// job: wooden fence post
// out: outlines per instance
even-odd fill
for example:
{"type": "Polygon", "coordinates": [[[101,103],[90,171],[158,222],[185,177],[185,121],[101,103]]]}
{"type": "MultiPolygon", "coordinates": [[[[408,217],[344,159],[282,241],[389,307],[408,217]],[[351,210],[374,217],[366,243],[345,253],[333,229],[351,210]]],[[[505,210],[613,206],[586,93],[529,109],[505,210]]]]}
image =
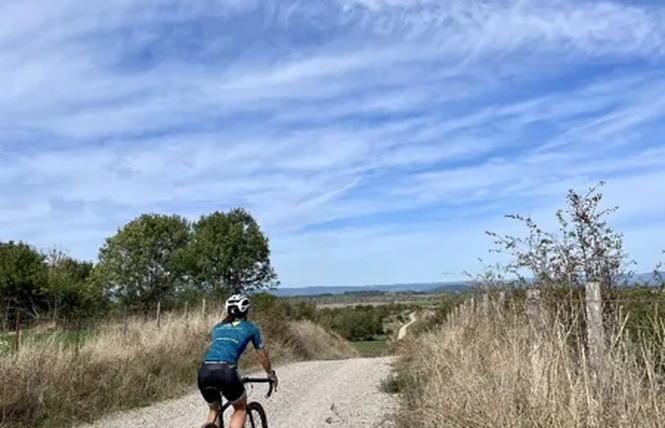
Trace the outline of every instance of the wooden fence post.
{"type": "Polygon", "coordinates": [[[81,321],[80,316],[77,322],[76,339],[76,343],[75,354],[78,358],[79,354],[81,341],[81,321]]]}
{"type": "Polygon", "coordinates": [[[159,329],[161,325],[161,298],[157,303],[157,328],[159,329]]]}
{"type": "Polygon", "coordinates": [[[540,347],[542,321],[540,307],[540,290],[535,289],[527,289],[526,293],[527,301],[527,315],[530,328],[530,354],[531,376],[532,380],[531,387],[531,394],[535,396],[541,396],[546,382],[542,382],[544,371],[544,356],[540,347]]]}
{"type": "Polygon", "coordinates": [[[445,322],[447,323],[454,327],[455,323],[454,317],[455,313],[454,308],[446,315],[445,322]]]}
{"type": "Polygon", "coordinates": [[[188,313],[188,301],[185,302],[184,312],[184,316],[187,317],[188,313]]]}
{"type": "Polygon", "coordinates": [[[128,328],[127,311],[127,307],[125,304],[123,307],[123,337],[126,337],[128,328]]]}
{"type": "Polygon", "coordinates": [[[602,321],[602,308],[601,287],[599,282],[592,281],[585,283],[586,312],[587,324],[587,338],[589,346],[590,361],[597,375],[602,369],[603,360],[605,349],[605,344],[604,331],[602,321]]]}
{"type": "Polygon", "coordinates": [[[3,332],[9,331],[9,323],[8,318],[11,319],[11,314],[9,311],[9,305],[7,305],[6,311],[3,307],[2,316],[2,327],[0,327],[1,328],[0,333],[5,333],[3,332]]]}
{"type": "Polygon", "coordinates": [[[496,307],[497,311],[499,314],[503,314],[504,309],[505,305],[505,292],[506,291],[503,290],[499,291],[498,296],[496,303],[496,307]]]}
{"type": "Polygon", "coordinates": [[[482,316],[487,317],[489,313],[489,295],[487,292],[483,294],[481,306],[482,306],[482,316]]]}
{"type": "Polygon", "coordinates": [[[15,350],[18,352],[20,348],[20,338],[21,334],[20,323],[20,309],[17,305],[15,317],[15,330],[16,334],[15,341],[15,350]]]}
{"type": "Polygon", "coordinates": [[[202,301],[202,316],[205,317],[206,305],[206,301],[205,297],[202,301]]]}
{"type": "Polygon", "coordinates": [[[533,332],[537,333],[540,323],[540,310],[539,306],[540,292],[538,289],[527,289],[526,293],[527,299],[527,313],[530,324],[533,332]]]}

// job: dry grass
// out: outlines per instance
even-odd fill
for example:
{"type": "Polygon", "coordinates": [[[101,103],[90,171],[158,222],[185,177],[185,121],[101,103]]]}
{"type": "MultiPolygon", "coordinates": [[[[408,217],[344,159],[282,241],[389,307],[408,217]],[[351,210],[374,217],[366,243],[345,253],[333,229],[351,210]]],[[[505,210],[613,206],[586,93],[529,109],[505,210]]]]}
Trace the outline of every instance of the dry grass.
{"type": "Polygon", "coordinates": [[[300,321],[291,323],[292,334],[288,335],[287,348],[293,350],[300,358],[321,360],[330,359],[340,359],[358,355],[357,351],[347,341],[337,334],[332,332],[327,331],[320,326],[309,321],[300,321]]]}
{"type": "Polygon", "coordinates": [[[661,394],[655,362],[664,345],[631,339],[619,328],[608,336],[610,345],[602,375],[596,382],[587,362],[584,344],[577,343],[571,332],[578,326],[560,323],[557,316],[548,316],[537,329],[532,330],[522,311],[492,312],[486,319],[467,310],[433,330],[410,341],[401,351],[405,355],[399,366],[397,384],[405,397],[405,410],[398,418],[400,426],[409,427],[649,427],[664,426],[665,395],[661,394]]]}
{"type": "MultiPolygon", "coordinates": [[[[10,428],[18,427],[67,426],[75,422],[87,421],[101,413],[144,405],[190,391],[196,384],[196,370],[209,340],[209,328],[218,320],[213,317],[190,316],[166,318],[158,330],[153,322],[146,323],[135,321],[131,323],[125,336],[121,325],[108,325],[84,343],[77,355],[60,341],[51,340],[26,346],[17,354],[10,354],[0,357],[0,426],[10,428]]],[[[315,325],[304,323],[291,323],[282,321],[279,329],[270,329],[264,340],[274,361],[286,361],[319,358],[340,358],[354,355],[355,351],[347,342],[315,325]]],[[[256,358],[250,354],[241,360],[241,369],[256,365],[256,358]]],[[[258,325],[265,324],[259,318],[258,325]]]]}

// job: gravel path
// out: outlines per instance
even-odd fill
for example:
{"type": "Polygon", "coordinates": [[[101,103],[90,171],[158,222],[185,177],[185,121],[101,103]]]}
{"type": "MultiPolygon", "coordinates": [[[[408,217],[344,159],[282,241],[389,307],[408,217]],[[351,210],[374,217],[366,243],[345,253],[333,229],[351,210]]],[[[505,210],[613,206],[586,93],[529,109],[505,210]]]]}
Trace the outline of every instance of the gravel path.
{"type": "Polygon", "coordinates": [[[410,321],[406,324],[401,327],[398,333],[398,340],[399,340],[403,339],[406,335],[408,327],[409,327],[414,323],[417,321],[416,314],[417,313],[413,312],[409,315],[410,317],[410,321]]]}
{"type": "MultiPolygon", "coordinates": [[[[305,428],[334,427],[393,428],[388,418],[397,405],[397,397],[379,391],[379,383],[390,373],[393,357],[379,358],[362,358],[343,360],[294,363],[276,368],[280,382],[279,388],[270,398],[266,400],[267,384],[255,384],[250,392],[250,401],[260,401],[266,410],[270,428],[282,428],[301,427],[305,428]]],[[[198,391],[181,398],[162,402],[152,406],[112,415],[93,424],[80,425],[79,428],[146,428],[150,427],[171,428],[199,428],[203,423],[208,410],[198,391]]],[[[231,410],[225,414],[227,427],[231,410]]]]}

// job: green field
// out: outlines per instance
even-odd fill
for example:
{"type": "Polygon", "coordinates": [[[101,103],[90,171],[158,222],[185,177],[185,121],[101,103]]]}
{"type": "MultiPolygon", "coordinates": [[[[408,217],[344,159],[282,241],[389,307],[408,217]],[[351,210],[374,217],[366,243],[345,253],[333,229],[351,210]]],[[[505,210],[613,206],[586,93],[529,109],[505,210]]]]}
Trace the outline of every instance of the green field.
{"type": "Polygon", "coordinates": [[[351,342],[355,349],[364,357],[378,357],[388,355],[388,351],[387,342],[384,340],[375,340],[371,341],[365,341],[351,342]]]}

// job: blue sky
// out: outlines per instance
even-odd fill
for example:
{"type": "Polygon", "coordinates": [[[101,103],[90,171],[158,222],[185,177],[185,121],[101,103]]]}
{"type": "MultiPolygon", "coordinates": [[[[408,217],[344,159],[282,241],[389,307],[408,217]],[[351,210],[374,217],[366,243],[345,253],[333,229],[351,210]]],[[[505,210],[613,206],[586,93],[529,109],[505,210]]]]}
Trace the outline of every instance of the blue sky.
{"type": "Polygon", "coordinates": [[[516,226],[503,218],[506,213],[529,214],[549,226],[569,187],[582,189],[604,179],[606,202],[621,205],[611,224],[624,233],[626,248],[642,270],[652,270],[665,246],[665,7],[654,1],[492,0],[197,0],[107,0],[3,0],[0,13],[0,240],[23,239],[45,249],[58,244],[74,256],[94,260],[103,239],[143,212],[179,213],[193,219],[215,210],[243,206],[255,215],[270,239],[275,266],[284,286],[335,285],[451,280],[482,269],[476,257],[492,260],[484,231],[517,232],[516,226]]]}

